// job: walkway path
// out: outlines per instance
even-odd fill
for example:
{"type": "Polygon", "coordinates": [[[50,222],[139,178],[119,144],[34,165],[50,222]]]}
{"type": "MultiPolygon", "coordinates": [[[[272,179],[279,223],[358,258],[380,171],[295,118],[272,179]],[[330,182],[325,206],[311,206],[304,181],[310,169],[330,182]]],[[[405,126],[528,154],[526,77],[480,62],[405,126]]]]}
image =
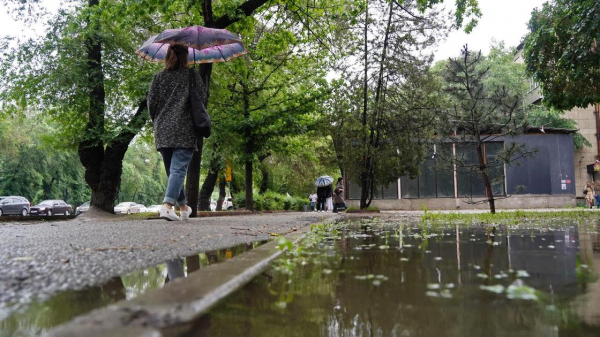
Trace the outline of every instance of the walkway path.
{"type": "Polygon", "coordinates": [[[114,216],[101,219],[88,219],[80,218],[63,222],[44,222],[36,224],[22,224],[8,223],[0,224],[0,308],[9,302],[25,301],[34,296],[46,297],[60,290],[75,289],[101,284],[111,278],[128,272],[160,263],[173,258],[187,256],[195,253],[215,250],[251,241],[264,240],[271,238],[271,233],[288,233],[299,227],[309,225],[327,218],[335,219],[337,215],[330,213],[277,213],[192,219],[188,222],[170,222],[159,220],[125,221],[123,217],[114,216]]]}

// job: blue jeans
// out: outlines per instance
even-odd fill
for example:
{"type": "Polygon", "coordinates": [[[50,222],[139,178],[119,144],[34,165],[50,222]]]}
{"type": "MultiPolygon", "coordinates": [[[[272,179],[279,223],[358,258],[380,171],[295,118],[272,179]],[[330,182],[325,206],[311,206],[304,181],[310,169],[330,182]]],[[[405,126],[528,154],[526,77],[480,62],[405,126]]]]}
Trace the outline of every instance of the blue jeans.
{"type": "Polygon", "coordinates": [[[595,195],[595,199],[597,208],[600,208],[600,195],[595,195]]]}
{"type": "Polygon", "coordinates": [[[190,161],[194,151],[193,149],[173,148],[164,148],[159,150],[163,158],[165,168],[168,178],[167,186],[163,203],[168,203],[175,206],[175,199],[180,207],[186,204],[186,199],[183,187],[188,165],[190,161]]]}
{"type": "Polygon", "coordinates": [[[310,202],[310,210],[313,211],[315,210],[316,202],[310,202]]]}

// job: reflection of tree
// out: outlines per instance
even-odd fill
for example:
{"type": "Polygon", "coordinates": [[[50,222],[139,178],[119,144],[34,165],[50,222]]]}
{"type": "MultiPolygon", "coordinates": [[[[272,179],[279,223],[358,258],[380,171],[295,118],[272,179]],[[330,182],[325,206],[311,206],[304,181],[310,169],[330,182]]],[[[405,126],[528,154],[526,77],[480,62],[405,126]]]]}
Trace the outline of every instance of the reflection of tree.
{"type": "Polygon", "coordinates": [[[153,289],[161,288],[165,282],[167,274],[166,266],[163,264],[158,266],[136,271],[123,276],[122,277],[122,281],[126,289],[127,299],[131,299],[136,297],[148,290],[153,289]]]}
{"type": "Polygon", "coordinates": [[[119,277],[114,277],[102,286],[85,288],[79,291],[67,291],[60,293],[44,302],[31,304],[27,310],[15,313],[4,320],[0,321],[0,335],[5,335],[9,336],[16,335],[37,335],[56,325],[61,324],[70,320],[76,316],[107,305],[125,298],[125,290],[119,277]]]}
{"type": "Polygon", "coordinates": [[[199,255],[194,255],[186,257],[186,263],[187,271],[188,275],[200,269],[200,259],[199,255]]]}

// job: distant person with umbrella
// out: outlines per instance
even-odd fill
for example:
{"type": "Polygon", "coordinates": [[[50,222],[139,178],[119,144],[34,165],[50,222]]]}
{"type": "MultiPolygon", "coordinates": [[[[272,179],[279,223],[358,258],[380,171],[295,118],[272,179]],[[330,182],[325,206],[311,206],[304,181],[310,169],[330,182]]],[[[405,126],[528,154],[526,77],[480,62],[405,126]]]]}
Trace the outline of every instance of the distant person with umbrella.
{"type": "Polygon", "coordinates": [[[317,212],[324,212],[327,198],[331,197],[332,193],[332,189],[331,185],[333,181],[333,178],[329,176],[321,176],[316,180],[315,184],[317,187],[317,212]]]}
{"type": "MultiPolygon", "coordinates": [[[[170,221],[180,220],[173,208],[175,204],[179,205],[182,220],[188,219],[191,212],[190,208],[186,205],[186,199],[183,188],[188,166],[197,144],[197,134],[193,125],[189,97],[189,72],[193,70],[188,69],[188,47],[176,44],[169,46],[165,61],[165,69],[154,76],[147,96],[149,113],[154,125],[155,142],[157,150],[161,153],[168,179],[163,205],[160,210],[160,217],[170,221]]],[[[199,93],[203,99],[205,94],[204,83],[195,71],[196,82],[199,93]]]]}

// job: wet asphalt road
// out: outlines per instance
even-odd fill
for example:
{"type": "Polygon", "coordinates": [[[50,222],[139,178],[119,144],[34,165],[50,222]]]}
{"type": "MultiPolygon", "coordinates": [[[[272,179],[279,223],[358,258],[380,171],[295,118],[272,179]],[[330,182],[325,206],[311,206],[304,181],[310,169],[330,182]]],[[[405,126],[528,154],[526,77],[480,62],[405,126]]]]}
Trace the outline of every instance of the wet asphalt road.
{"type": "Polygon", "coordinates": [[[287,233],[293,230],[328,218],[335,219],[337,215],[330,213],[277,213],[192,219],[188,222],[169,222],[162,220],[125,221],[122,217],[113,216],[108,219],[76,219],[62,222],[20,223],[0,223],[0,307],[14,302],[27,302],[36,297],[45,298],[61,290],[71,289],[76,290],[88,286],[101,284],[112,277],[157,264],[176,257],[184,257],[196,253],[220,249],[243,243],[272,238],[271,233],[287,233]]]}

